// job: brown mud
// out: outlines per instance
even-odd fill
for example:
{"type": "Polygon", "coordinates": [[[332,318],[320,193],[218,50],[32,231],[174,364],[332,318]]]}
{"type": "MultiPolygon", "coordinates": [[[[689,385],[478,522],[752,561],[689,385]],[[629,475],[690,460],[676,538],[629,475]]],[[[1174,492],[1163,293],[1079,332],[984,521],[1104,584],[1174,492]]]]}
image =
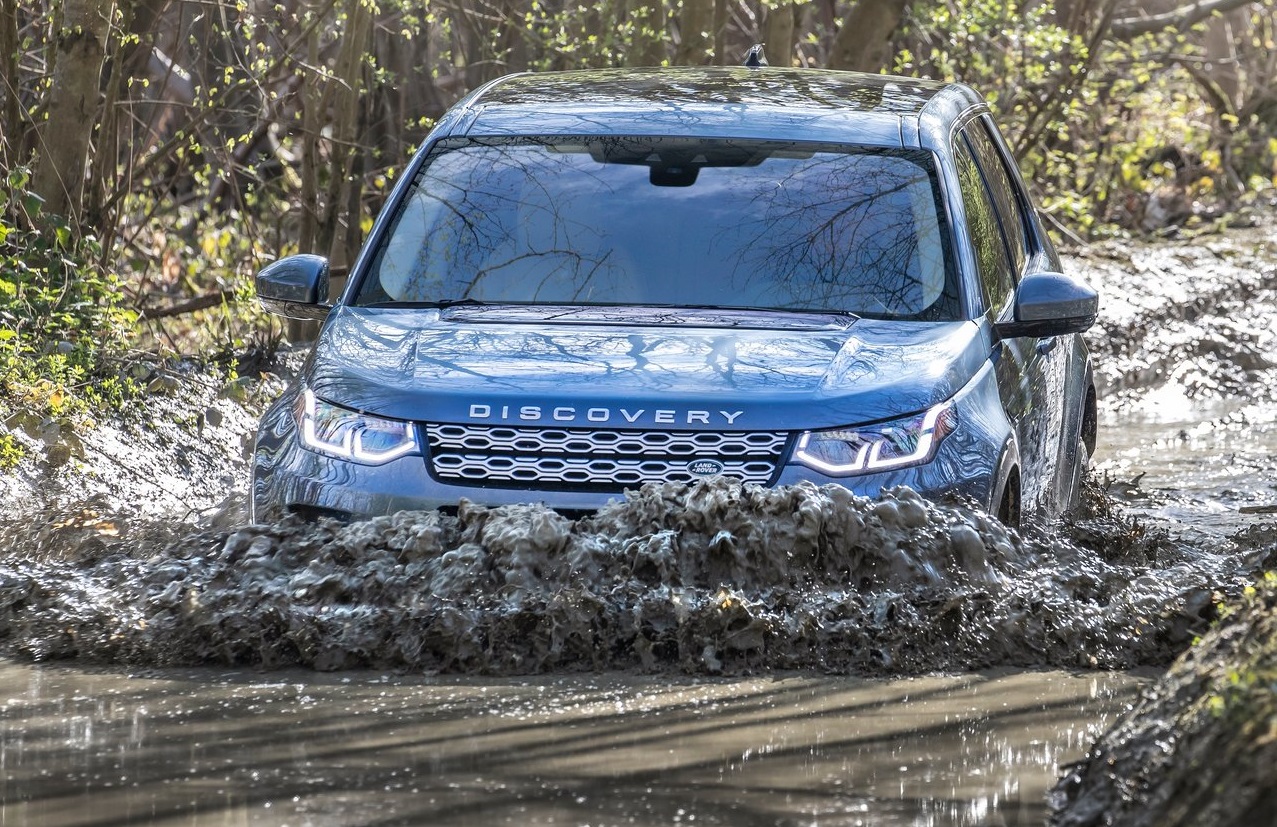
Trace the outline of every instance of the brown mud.
{"type": "Polygon", "coordinates": [[[1050,794],[1054,827],[1260,827],[1277,824],[1277,580],[1272,580],[1242,601],[1242,605],[1182,657],[1092,747],[1084,759],[1072,765],[1050,794]]]}
{"type": "Polygon", "coordinates": [[[407,512],[351,525],[287,522],[189,535],[142,558],[114,543],[91,542],[68,556],[0,565],[0,644],[10,653],[38,660],[66,658],[146,664],[302,665],[324,670],[359,667],[511,674],[560,670],[675,667],[687,672],[731,673],[764,668],[900,674],[1006,665],[1038,665],[1122,668],[1166,662],[1206,629],[1221,595],[1240,594],[1252,573],[1277,562],[1277,544],[1224,554],[1185,553],[1139,525],[1113,516],[1082,521],[1073,526],[1083,545],[1048,533],[1019,536],[977,510],[929,503],[904,488],[874,500],[854,497],[838,486],[765,489],[716,480],[694,486],[651,486],[577,523],[543,507],[462,508],[459,516],[407,512]]]}

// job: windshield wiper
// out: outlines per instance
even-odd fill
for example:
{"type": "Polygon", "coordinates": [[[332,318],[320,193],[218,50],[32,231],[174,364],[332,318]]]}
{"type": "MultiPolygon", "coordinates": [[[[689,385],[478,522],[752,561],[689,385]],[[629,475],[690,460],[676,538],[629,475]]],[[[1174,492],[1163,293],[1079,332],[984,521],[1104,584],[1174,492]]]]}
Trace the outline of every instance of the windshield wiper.
{"type": "Polygon", "coordinates": [[[478,306],[487,306],[500,303],[486,302],[470,298],[435,301],[408,301],[394,300],[371,302],[360,306],[372,308],[421,308],[446,309],[455,307],[478,306]]]}
{"type": "Polygon", "coordinates": [[[468,297],[464,298],[444,300],[429,303],[430,306],[437,307],[441,309],[469,306],[483,306],[493,304],[492,302],[483,301],[468,297]]]}
{"type": "Polygon", "coordinates": [[[722,305],[698,304],[694,305],[680,304],[645,304],[633,306],[661,310],[703,312],[725,312],[787,313],[791,314],[835,316],[852,320],[857,320],[862,317],[852,311],[832,309],[774,307],[762,306],[722,305]]]}

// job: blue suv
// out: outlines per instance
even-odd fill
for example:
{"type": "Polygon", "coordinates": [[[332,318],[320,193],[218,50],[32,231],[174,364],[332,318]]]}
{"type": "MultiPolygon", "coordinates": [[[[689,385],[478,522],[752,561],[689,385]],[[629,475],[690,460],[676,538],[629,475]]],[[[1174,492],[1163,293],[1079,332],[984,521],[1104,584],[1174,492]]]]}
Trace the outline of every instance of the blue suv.
{"type": "Polygon", "coordinates": [[[323,319],[322,329],[298,381],[264,415],[255,447],[250,508],[259,521],[289,511],[349,519],[401,510],[455,507],[462,498],[488,505],[538,501],[566,511],[589,511],[647,482],[689,483],[718,474],[755,484],[837,483],[866,496],[903,484],[931,497],[962,495],[1014,525],[1024,513],[1059,514],[1073,502],[1096,437],[1096,398],[1089,355],[1080,334],[1095,321],[1099,297],[1086,283],[1066,275],[984,100],[967,86],[876,75],[768,68],[597,71],[507,76],[477,90],[446,113],[403,173],[336,302],[328,301],[329,263],[311,254],[283,258],[257,275],[257,291],[265,307],[293,318],[323,319]]]}

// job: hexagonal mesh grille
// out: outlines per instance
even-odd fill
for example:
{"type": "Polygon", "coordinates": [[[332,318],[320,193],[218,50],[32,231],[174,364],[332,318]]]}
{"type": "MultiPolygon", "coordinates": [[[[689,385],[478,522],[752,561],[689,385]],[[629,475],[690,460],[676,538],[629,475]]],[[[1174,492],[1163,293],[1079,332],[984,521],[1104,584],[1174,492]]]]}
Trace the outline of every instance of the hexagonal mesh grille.
{"type": "Polygon", "coordinates": [[[676,481],[691,482],[703,475],[692,472],[693,465],[714,469],[721,464],[721,474],[764,485],[773,477],[789,435],[783,432],[687,432],[528,428],[426,424],[433,473],[439,480],[464,484],[524,484],[550,490],[584,486],[617,490],[650,482],[676,481]]]}

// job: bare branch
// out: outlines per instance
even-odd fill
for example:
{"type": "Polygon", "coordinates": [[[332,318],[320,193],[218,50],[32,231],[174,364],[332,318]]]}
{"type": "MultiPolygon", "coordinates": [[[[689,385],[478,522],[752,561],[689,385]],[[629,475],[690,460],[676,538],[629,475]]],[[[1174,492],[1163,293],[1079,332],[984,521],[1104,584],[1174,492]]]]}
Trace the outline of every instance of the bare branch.
{"type": "Polygon", "coordinates": [[[159,308],[142,309],[139,313],[139,320],[152,320],[177,316],[221,306],[228,303],[233,303],[236,299],[236,291],[232,289],[224,289],[219,291],[201,295],[185,301],[176,303],[167,307],[159,308]]]}
{"type": "Polygon", "coordinates": [[[1217,13],[1224,13],[1252,4],[1255,0],[1199,0],[1163,13],[1145,16],[1134,16],[1114,20],[1109,30],[1111,39],[1122,40],[1129,40],[1144,34],[1162,31],[1169,28],[1178,29],[1185,29],[1217,13]]]}

